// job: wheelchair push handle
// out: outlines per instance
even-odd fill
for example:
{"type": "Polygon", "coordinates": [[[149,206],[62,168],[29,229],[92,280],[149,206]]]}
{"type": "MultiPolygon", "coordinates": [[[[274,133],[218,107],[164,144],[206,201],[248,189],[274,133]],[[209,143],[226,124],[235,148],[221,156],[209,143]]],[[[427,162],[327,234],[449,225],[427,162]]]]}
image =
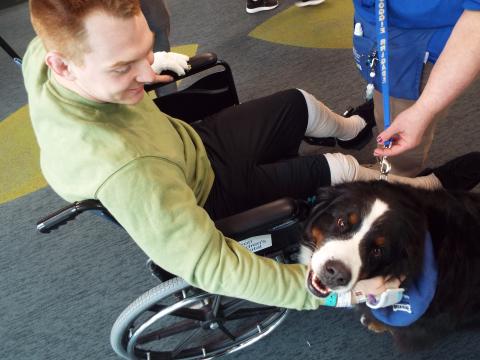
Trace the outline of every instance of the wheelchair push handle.
{"type": "MultiPolygon", "coordinates": [[[[205,70],[213,67],[218,64],[218,59],[216,53],[206,52],[191,57],[188,61],[189,66],[190,64],[190,70],[186,71],[185,75],[179,76],[174,71],[166,70],[161,72],[162,75],[169,75],[173,77],[173,81],[177,81],[205,70]]],[[[144,86],[145,91],[150,91],[162,86],[166,85],[171,83],[157,83],[153,84],[148,84],[144,86]]]]}
{"type": "Polygon", "coordinates": [[[52,230],[54,230],[70,221],[75,219],[78,215],[87,210],[97,209],[98,210],[104,210],[103,206],[98,200],[88,200],[78,201],[71,204],[41,219],[37,223],[37,231],[44,233],[48,233],[52,230]]]}
{"type": "Polygon", "coordinates": [[[22,63],[22,59],[10,45],[0,36],[0,46],[12,59],[15,63],[21,67],[22,63]]]}

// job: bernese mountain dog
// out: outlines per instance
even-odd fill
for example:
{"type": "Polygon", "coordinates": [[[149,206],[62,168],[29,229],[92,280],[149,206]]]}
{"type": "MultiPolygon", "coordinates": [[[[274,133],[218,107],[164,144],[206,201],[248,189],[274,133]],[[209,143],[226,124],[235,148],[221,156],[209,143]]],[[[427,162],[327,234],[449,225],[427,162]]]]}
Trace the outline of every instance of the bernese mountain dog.
{"type": "Polygon", "coordinates": [[[435,284],[428,280],[426,285],[431,287],[431,295],[420,317],[410,324],[399,326],[384,322],[382,317],[364,304],[357,306],[362,314],[362,323],[377,332],[388,331],[393,335],[395,344],[402,350],[418,350],[429,346],[436,340],[452,331],[464,328],[472,328],[480,325],[480,194],[465,191],[423,190],[404,185],[392,184],[382,181],[343,184],[319,190],[317,201],[305,223],[303,245],[303,254],[309,266],[307,285],[310,292],[319,297],[325,297],[332,292],[351,291],[359,280],[372,278],[376,276],[395,277],[403,280],[401,286],[407,289],[424,276],[427,240],[431,239],[429,248],[435,265],[435,284]]]}

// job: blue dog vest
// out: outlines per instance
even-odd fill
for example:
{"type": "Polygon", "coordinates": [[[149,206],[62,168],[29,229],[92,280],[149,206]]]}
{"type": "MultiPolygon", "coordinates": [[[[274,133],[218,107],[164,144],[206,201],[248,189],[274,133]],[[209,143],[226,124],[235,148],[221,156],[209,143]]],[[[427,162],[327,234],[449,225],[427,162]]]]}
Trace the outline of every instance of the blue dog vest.
{"type": "Polygon", "coordinates": [[[420,318],[427,310],[435,294],[436,289],[438,272],[436,263],[433,252],[433,247],[431,237],[428,232],[425,239],[425,247],[424,251],[422,272],[419,278],[415,279],[405,291],[402,300],[398,303],[384,308],[372,309],[372,313],[375,318],[381,322],[391,326],[401,327],[410,325],[420,318]]]}

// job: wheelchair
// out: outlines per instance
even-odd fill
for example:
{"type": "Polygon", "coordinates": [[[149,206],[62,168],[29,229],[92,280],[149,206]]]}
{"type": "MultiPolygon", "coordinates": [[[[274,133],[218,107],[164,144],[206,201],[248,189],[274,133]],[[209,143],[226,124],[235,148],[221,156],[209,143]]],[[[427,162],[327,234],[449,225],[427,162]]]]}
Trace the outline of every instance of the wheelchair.
{"type": "MultiPolygon", "coordinates": [[[[121,357],[127,359],[210,359],[237,351],[250,345],[267,335],[282,323],[288,313],[287,309],[257,304],[244,300],[208,293],[190,285],[182,279],[171,274],[149,260],[147,264],[152,273],[161,283],[140,296],[124,309],[112,326],[110,340],[113,350],[121,357]]],[[[290,263],[296,261],[302,221],[308,214],[310,205],[307,201],[284,198],[217,221],[216,226],[224,235],[234,239],[258,255],[267,256],[281,262],[290,263]]],[[[173,74],[175,79],[189,83],[183,89],[158,97],[154,101],[163,112],[190,123],[197,121],[228,106],[234,106],[239,103],[231,70],[227,63],[218,59],[214,53],[206,53],[190,58],[191,68],[185,76],[179,77],[173,74]]],[[[94,212],[112,221],[116,222],[99,201],[90,199],[76,202],[49,215],[38,221],[36,230],[46,234],[71,220],[86,211],[94,212]]],[[[148,85],[146,91],[154,90],[157,86],[148,85]]]]}

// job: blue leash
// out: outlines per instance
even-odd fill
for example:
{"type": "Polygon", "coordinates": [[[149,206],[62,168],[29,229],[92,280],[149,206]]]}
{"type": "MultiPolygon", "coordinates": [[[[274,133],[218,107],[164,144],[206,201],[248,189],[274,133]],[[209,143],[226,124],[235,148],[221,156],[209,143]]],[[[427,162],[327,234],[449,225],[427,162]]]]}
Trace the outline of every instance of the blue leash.
{"type": "MultiPolygon", "coordinates": [[[[381,79],[382,98],[383,102],[384,124],[384,129],[387,129],[390,125],[390,113],[389,64],[388,57],[389,59],[388,42],[388,21],[387,0],[377,0],[375,3],[377,42],[377,51],[378,55],[381,79]]],[[[382,156],[380,170],[381,172],[380,179],[386,180],[391,167],[390,163],[387,161],[386,156],[382,156]]],[[[392,144],[391,138],[384,142],[384,148],[390,148],[392,144]]]]}
{"type": "MultiPolygon", "coordinates": [[[[406,326],[410,325],[420,318],[427,310],[435,294],[437,281],[437,267],[435,261],[432,242],[430,234],[426,234],[422,274],[406,290],[400,302],[388,307],[376,309],[372,309],[372,314],[379,320],[386,324],[393,326],[406,326]]],[[[388,59],[389,55],[388,48],[388,26],[387,7],[386,0],[376,0],[376,9],[377,50],[381,77],[381,83],[384,114],[384,130],[390,126],[389,71],[388,59]]],[[[384,156],[381,161],[381,178],[386,179],[390,169],[390,165],[384,156]]],[[[390,139],[384,142],[384,147],[391,147],[393,141],[390,139]]]]}
{"type": "Polygon", "coordinates": [[[384,121],[385,129],[390,126],[390,106],[389,95],[390,91],[389,86],[389,64],[388,59],[389,55],[388,46],[388,26],[387,7],[386,0],[376,0],[376,13],[377,47],[381,78],[381,83],[383,103],[384,113],[384,121]]]}

